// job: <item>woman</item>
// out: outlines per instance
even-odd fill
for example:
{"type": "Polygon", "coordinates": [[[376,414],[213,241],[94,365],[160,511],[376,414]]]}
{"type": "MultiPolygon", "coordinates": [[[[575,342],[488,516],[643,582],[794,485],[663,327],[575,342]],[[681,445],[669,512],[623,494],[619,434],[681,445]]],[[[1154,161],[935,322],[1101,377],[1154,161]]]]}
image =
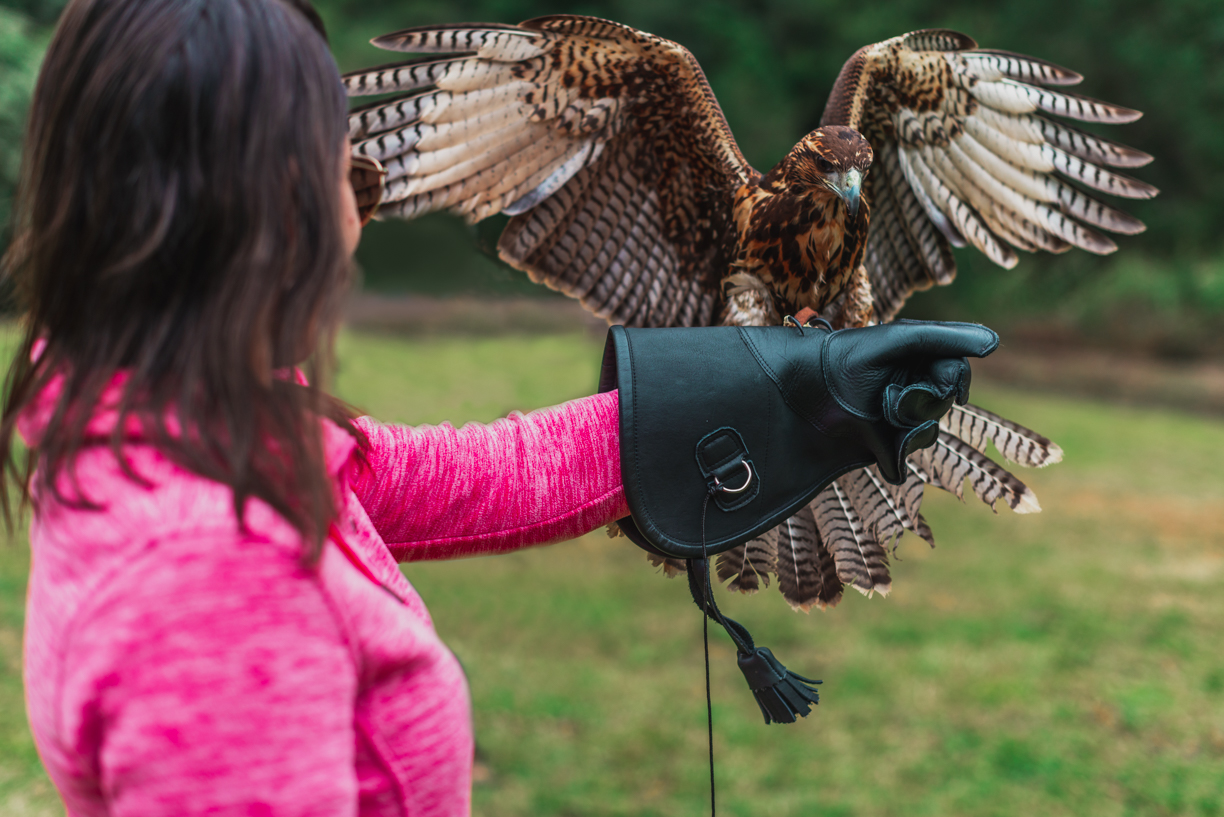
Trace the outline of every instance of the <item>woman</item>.
{"type": "MultiPolygon", "coordinates": [[[[614,391],[484,426],[412,429],[361,418],[320,389],[360,230],[348,169],[344,94],[313,10],[294,0],[71,0],[47,52],[31,111],[13,247],[6,265],[26,309],[24,342],[9,371],[0,437],[11,478],[26,486],[33,511],[25,664],[29,718],[45,766],[72,815],[231,813],[254,814],[466,814],[469,806],[472,736],[465,678],[396,562],[498,552],[573,537],[628,514],[620,472],[618,394],[614,391]],[[19,431],[33,456],[19,466],[13,436],[19,431]]],[[[885,382],[868,379],[875,403],[885,382]]]]}

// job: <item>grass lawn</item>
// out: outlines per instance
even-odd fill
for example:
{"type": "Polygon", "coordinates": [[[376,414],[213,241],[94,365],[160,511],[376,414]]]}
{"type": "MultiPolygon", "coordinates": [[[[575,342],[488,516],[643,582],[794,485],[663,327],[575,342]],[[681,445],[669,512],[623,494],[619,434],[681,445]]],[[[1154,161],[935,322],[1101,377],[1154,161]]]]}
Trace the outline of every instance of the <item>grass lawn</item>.
{"type": "MultiPolygon", "coordinates": [[[[1224,508],[1224,422],[978,386],[974,401],[1041,430],[1064,445],[1066,462],[1028,476],[1046,511],[1027,518],[932,494],[924,508],[940,544],[934,552],[914,537],[901,541],[891,596],[867,600],[852,592],[829,613],[793,614],[772,587],[756,597],[723,597],[726,607],[797,672],[824,679],[821,705],[798,725],[765,727],[736,667],[729,639],[711,630],[719,810],[726,815],[1224,815],[1224,508]]],[[[484,815],[698,815],[708,811],[700,618],[682,582],[659,577],[635,548],[597,532],[574,542],[495,558],[411,566],[406,570],[471,677],[482,774],[475,791],[475,812],[484,815]]],[[[584,335],[417,340],[350,334],[341,339],[338,391],[382,420],[413,422],[484,420],[586,394],[594,388],[601,344],[584,335]]],[[[38,765],[21,710],[20,639],[28,549],[21,537],[0,551],[0,815],[63,813],[38,765]]]]}

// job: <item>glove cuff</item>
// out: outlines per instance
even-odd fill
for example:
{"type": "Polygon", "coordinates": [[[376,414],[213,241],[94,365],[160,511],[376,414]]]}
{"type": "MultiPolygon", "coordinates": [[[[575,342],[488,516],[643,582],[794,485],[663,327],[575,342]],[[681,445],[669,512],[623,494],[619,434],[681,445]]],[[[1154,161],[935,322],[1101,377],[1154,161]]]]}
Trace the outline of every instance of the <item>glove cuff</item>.
{"type": "Polygon", "coordinates": [[[825,333],[771,327],[754,329],[751,344],[742,328],[628,329],[617,326],[609,330],[599,391],[619,389],[621,474],[632,516],[618,523],[631,540],[653,553],[681,559],[701,558],[703,536],[709,556],[728,550],[782,523],[839,475],[877,461],[857,435],[830,435],[812,413],[811,396],[818,395],[831,404],[819,369],[825,333]],[[772,358],[761,356],[762,331],[786,340],[787,348],[808,363],[801,402],[789,388],[784,395],[776,373],[764,364],[772,358]],[[709,495],[709,506],[703,526],[703,508],[709,495]],[[802,415],[790,403],[810,409],[802,415]]]}

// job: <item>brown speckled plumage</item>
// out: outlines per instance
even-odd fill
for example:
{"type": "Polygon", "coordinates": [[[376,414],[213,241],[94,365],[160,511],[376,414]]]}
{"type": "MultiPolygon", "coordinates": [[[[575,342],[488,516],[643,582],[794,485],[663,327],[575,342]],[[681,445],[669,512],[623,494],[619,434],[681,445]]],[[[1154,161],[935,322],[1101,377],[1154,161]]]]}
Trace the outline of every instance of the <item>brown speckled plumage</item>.
{"type": "MultiPolygon", "coordinates": [[[[1108,124],[1133,121],[1139,112],[1049,88],[1079,82],[1079,74],[1038,59],[980,48],[967,36],[944,30],[917,31],[860,49],[845,63],[829,97],[820,128],[804,137],[773,169],[762,175],[746,163],[696,59],[674,42],[605,20],[560,14],[514,25],[466,24],[409,29],[374,40],[380,48],[435,56],[346,75],[350,95],[397,94],[354,111],[349,120],[355,151],[387,164],[387,196],[380,215],[407,218],[442,209],[475,221],[500,212],[512,216],[497,246],[501,257],[536,280],[570,295],[610,322],[633,326],[772,325],[808,306],[839,327],[891,320],[913,291],[952,281],[956,270],[951,247],[972,245],[1003,267],[1016,264],[1016,250],[1113,252],[1117,246],[1100,232],[1137,233],[1143,223],[1089,196],[1084,187],[1128,198],[1150,198],[1157,190],[1106,167],[1141,167],[1151,156],[1053,120],[1048,115],[1108,124]]],[[[988,444],[1024,466],[1056,463],[1062,452],[1046,438],[975,406],[952,409],[936,446],[909,458],[910,480],[896,488],[867,468],[840,478],[786,525],[723,558],[719,572],[732,588],[751,593],[771,571],[796,610],[837,603],[842,581],[867,594],[889,590],[887,548],[905,529],[934,542],[919,510],[926,483],[961,495],[966,482],[992,508],[1000,498],[1018,513],[1039,510],[1034,495],[1018,480],[983,454],[988,444]]]]}
{"type": "Polygon", "coordinates": [[[821,313],[838,297],[862,262],[868,232],[869,208],[862,204],[855,215],[848,214],[846,203],[826,184],[829,174],[854,169],[864,175],[870,168],[872,152],[865,139],[853,129],[841,127],[821,128],[808,135],[768,174],[740,187],[734,196],[729,270],[755,276],[773,293],[776,309],[782,314],[793,314],[806,307],[821,313]]]}

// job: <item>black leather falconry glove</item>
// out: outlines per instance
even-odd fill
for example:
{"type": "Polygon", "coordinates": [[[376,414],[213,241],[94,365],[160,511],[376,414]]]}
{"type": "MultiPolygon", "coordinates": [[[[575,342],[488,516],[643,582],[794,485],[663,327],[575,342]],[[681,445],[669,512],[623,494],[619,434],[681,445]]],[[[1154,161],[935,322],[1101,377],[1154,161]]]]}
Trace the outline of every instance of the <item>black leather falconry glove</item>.
{"type": "Polygon", "coordinates": [[[819,701],[813,681],[790,672],[739,623],[723,616],[713,598],[708,557],[741,544],[783,522],[842,473],[875,463],[886,480],[899,484],[905,479],[907,455],[936,442],[939,420],[955,402],[966,403],[971,373],[966,357],[985,357],[999,345],[995,332],[975,324],[900,321],[868,328],[831,331],[810,327],[655,329],[610,329],[599,391],[619,388],[621,471],[631,515],[617,523],[630,539],[652,553],[688,560],[689,587],[697,607],[724,627],[737,646],[738,662],[767,723],[790,723],[819,701]]]}
{"type": "Polygon", "coordinates": [[[728,550],[783,522],[840,474],[874,463],[893,484],[904,481],[906,456],[935,442],[939,420],[955,402],[966,403],[971,373],[966,357],[985,357],[999,345],[996,333],[978,324],[899,321],[873,327],[835,331],[809,327],[719,327],[680,329],[610,329],[599,391],[619,388],[621,470],[632,517],[619,522],[629,537],[650,551],[677,558],[699,558],[728,550]],[[703,500],[708,492],[717,511],[709,514],[702,533],[703,500]]]}

